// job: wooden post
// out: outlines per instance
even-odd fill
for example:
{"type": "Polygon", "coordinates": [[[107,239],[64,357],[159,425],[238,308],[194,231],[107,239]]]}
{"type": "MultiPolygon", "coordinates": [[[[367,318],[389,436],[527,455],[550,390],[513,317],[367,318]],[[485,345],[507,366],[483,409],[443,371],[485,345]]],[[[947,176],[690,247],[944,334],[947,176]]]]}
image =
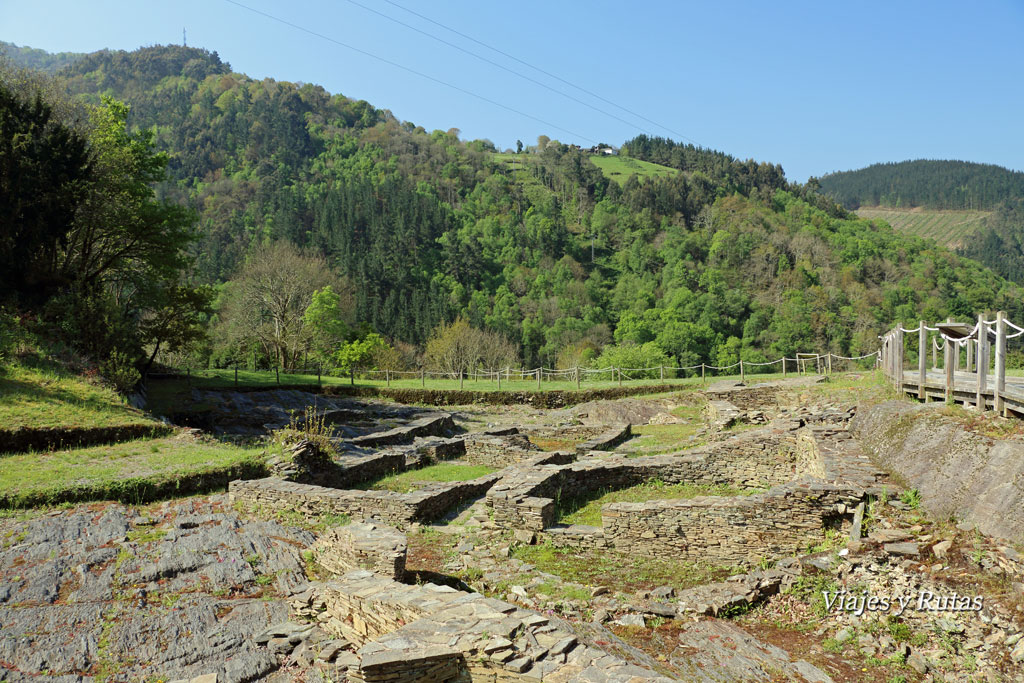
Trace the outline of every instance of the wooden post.
{"type": "Polygon", "coordinates": [[[496,372],[498,390],[500,391],[501,389],[501,374],[500,367],[496,372]]]}
{"type": "Polygon", "coordinates": [[[828,375],[832,375],[832,355],[830,351],[826,355],[827,361],[826,371],[828,375]]]}
{"type": "Polygon", "coordinates": [[[575,374],[576,384],[577,390],[580,390],[581,376],[580,369],[578,365],[575,368],[575,374]]]}
{"type": "Polygon", "coordinates": [[[461,391],[464,387],[465,369],[460,369],[459,375],[460,383],[460,389],[461,391]]]}
{"type": "Polygon", "coordinates": [[[541,369],[537,367],[536,374],[536,378],[537,390],[539,391],[541,388],[541,369]]]}
{"type": "Polygon", "coordinates": [[[390,369],[385,369],[386,381],[386,385],[389,389],[391,385],[390,373],[390,369]]]}
{"type": "Polygon", "coordinates": [[[918,397],[920,401],[925,399],[926,368],[927,350],[927,332],[925,323],[922,319],[920,322],[919,334],[918,385],[918,397]]]}
{"type": "Polygon", "coordinates": [[[996,318],[996,335],[995,368],[994,409],[998,415],[1005,415],[1006,411],[1003,396],[1005,389],[1005,367],[1006,345],[1006,323],[1004,311],[998,311],[996,318]]]}
{"type": "MultiPolygon", "coordinates": [[[[954,376],[954,372],[952,344],[948,340],[944,340],[944,359],[945,381],[945,393],[947,403],[953,401],[954,376]]],[[[953,322],[952,318],[948,318],[946,322],[953,322]]]]}
{"type": "Polygon", "coordinates": [[[425,369],[421,367],[421,387],[425,389],[425,369]]]}
{"type": "Polygon", "coordinates": [[[986,408],[986,399],[985,394],[987,390],[987,377],[989,361],[989,353],[988,328],[984,320],[984,315],[978,315],[978,349],[976,361],[977,365],[977,377],[976,406],[980,412],[984,412],[986,408]]]}
{"type": "Polygon", "coordinates": [[[933,340],[932,349],[932,365],[933,369],[938,370],[938,365],[937,355],[938,349],[937,344],[934,342],[937,340],[933,340]]]}
{"type": "Polygon", "coordinates": [[[782,373],[784,378],[786,377],[787,373],[787,369],[786,360],[785,356],[783,356],[782,361],[782,373]]]}
{"type": "Polygon", "coordinates": [[[972,368],[976,367],[974,352],[975,342],[969,341],[966,345],[966,365],[965,370],[968,372],[972,372],[972,368]]]}
{"type": "Polygon", "coordinates": [[[617,368],[618,378],[618,384],[621,388],[622,384],[622,372],[621,368],[617,368]]]}
{"type": "Polygon", "coordinates": [[[744,364],[742,358],[739,362],[740,371],[741,379],[742,382],[745,382],[745,377],[744,364]]]}
{"type": "Polygon", "coordinates": [[[902,332],[903,322],[897,324],[895,357],[896,383],[896,387],[897,391],[902,392],[903,388],[903,377],[904,351],[904,333],[902,332]]]}
{"type": "Polygon", "coordinates": [[[661,382],[664,382],[664,366],[660,364],[660,378],[661,382]]]}
{"type": "Polygon", "coordinates": [[[705,375],[705,365],[702,361],[701,368],[701,380],[702,384],[706,384],[705,375]]]}

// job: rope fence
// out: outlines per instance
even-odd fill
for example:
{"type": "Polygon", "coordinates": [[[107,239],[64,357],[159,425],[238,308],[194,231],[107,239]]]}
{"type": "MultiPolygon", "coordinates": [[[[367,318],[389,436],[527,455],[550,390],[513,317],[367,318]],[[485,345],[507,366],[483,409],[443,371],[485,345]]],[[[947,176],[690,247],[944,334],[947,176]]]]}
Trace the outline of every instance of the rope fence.
{"type": "MultiPolygon", "coordinates": [[[[542,383],[556,381],[572,383],[579,389],[584,382],[617,382],[620,386],[627,382],[700,378],[703,383],[710,377],[727,375],[735,370],[743,381],[748,374],[762,374],[759,369],[779,365],[781,374],[831,374],[837,362],[857,363],[872,358],[871,368],[878,366],[879,352],[858,356],[848,357],[835,354],[798,353],[795,357],[784,357],[771,361],[757,362],[741,360],[729,365],[720,366],[703,363],[686,366],[662,365],[646,367],[563,368],[559,369],[540,366],[535,368],[466,369],[462,371],[369,369],[349,372],[346,377],[352,385],[358,379],[383,380],[387,386],[398,380],[417,380],[424,389],[428,380],[458,380],[460,389],[467,383],[487,382],[497,383],[499,390],[503,383],[534,382],[539,390],[542,383]]],[[[254,384],[280,385],[313,384],[312,377],[316,376],[315,385],[322,386],[329,375],[320,368],[281,368],[254,370],[236,367],[215,369],[174,369],[166,373],[153,373],[151,378],[185,377],[191,385],[193,380],[214,379],[225,381],[237,387],[254,384]],[[266,376],[267,382],[259,381],[266,376]]]]}

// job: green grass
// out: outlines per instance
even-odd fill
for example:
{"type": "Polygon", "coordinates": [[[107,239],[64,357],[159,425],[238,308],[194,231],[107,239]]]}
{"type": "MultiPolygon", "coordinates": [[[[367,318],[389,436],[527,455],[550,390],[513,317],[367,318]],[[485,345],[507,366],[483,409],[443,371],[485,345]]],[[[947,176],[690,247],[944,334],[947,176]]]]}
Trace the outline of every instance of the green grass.
{"type": "Polygon", "coordinates": [[[978,230],[984,220],[991,212],[977,211],[930,210],[918,208],[906,209],[894,209],[882,207],[862,207],[855,213],[863,218],[884,220],[896,230],[935,240],[941,244],[950,247],[962,246],[965,239],[978,230]]]}
{"type": "Polygon", "coordinates": [[[666,484],[658,481],[652,481],[616,491],[596,492],[591,496],[559,501],[558,520],[566,524],[581,524],[601,527],[601,507],[607,504],[622,502],[645,502],[655,500],[667,500],[690,499],[699,496],[726,496],[749,495],[760,491],[753,489],[741,489],[725,485],[666,484]]]}
{"type": "Polygon", "coordinates": [[[179,437],[168,437],[159,439],[146,439],[111,445],[51,452],[13,455],[0,459],[0,496],[10,507],[54,503],[70,500],[114,498],[123,499],[136,493],[145,497],[145,489],[175,483],[187,476],[223,472],[245,468],[260,468],[263,460],[262,451],[217,443],[203,443],[179,437]]]}
{"type": "Polygon", "coordinates": [[[456,463],[440,463],[428,467],[387,476],[359,487],[366,489],[395,491],[401,493],[407,493],[418,488],[418,482],[447,482],[466,481],[478,478],[494,472],[493,468],[480,465],[472,465],[456,463]]]}
{"type": "Polygon", "coordinates": [[[665,559],[629,555],[610,550],[596,550],[573,548],[557,548],[548,544],[532,546],[517,546],[512,556],[533,565],[539,570],[556,575],[567,581],[594,586],[607,586],[619,591],[630,591],[668,585],[680,589],[722,580],[728,576],[743,571],[738,568],[676,562],[665,559]]]}
{"type": "Polygon", "coordinates": [[[41,428],[109,427],[133,424],[157,423],[140,411],[129,406],[116,392],[97,383],[55,368],[42,368],[16,363],[0,375],[0,429],[41,428]]]}
{"type": "Polygon", "coordinates": [[[599,168],[606,177],[623,185],[631,175],[637,175],[641,180],[646,177],[668,177],[678,174],[679,170],[657,164],[619,155],[615,156],[594,155],[590,157],[592,163],[599,168]]]}

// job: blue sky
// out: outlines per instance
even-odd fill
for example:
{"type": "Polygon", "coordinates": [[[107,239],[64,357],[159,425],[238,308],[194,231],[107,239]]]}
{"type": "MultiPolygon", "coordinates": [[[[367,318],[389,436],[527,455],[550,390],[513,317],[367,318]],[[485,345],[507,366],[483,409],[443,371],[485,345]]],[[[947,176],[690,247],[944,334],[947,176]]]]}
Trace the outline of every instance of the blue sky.
{"type": "Polygon", "coordinates": [[[216,50],[236,70],[258,78],[311,82],[390,110],[398,117],[429,129],[459,127],[464,138],[489,138],[500,148],[513,147],[518,138],[531,145],[540,134],[585,146],[599,140],[617,145],[641,132],[688,140],[742,157],[781,163],[791,180],[888,161],[916,158],[956,158],[1024,169],[1024,1],[928,2],[617,2],[418,0],[301,0],[243,0],[239,2],[544,120],[533,120],[221,0],[142,1],[0,0],[0,39],[53,51],[89,51],[181,42],[185,26],[189,45],[216,50]],[[479,54],[615,115],[610,117],[379,16],[361,4],[479,54]],[[643,120],[402,10],[403,6],[576,84],[655,123],[643,120]]]}

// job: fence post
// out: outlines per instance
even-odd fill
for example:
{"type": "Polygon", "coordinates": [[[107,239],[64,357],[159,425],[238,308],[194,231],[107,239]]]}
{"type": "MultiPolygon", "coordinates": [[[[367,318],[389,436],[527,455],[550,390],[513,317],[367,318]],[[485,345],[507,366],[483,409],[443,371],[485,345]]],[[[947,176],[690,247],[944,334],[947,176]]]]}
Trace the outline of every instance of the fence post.
{"type": "Polygon", "coordinates": [[[832,375],[832,355],[829,350],[826,357],[826,371],[828,375],[832,375]]]}
{"type": "Polygon", "coordinates": [[[541,369],[538,367],[536,371],[536,378],[537,390],[540,391],[541,387],[541,369]]]}
{"type": "Polygon", "coordinates": [[[705,365],[702,361],[701,368],[701,383],[704,384],[706,383],[705,376],[705,365]]]}
{"type": "MultiPolygon", "coordinates": [[[[954,370],[952,346],[949,340],[944,340],[944,359],[945,381],[945,391],[947,403],[953,400],[954,370]]],[[[953,322],[951,316],[946,322],[953,322]]]]}
{"type": "Polygon", "coordinates": [[[1006,345],[1006,323],[1004,311],[998,311],[996,318],[996,339],[995,368],[994,409],[998,415],[1006,416],[1003,395],[1005,388],[1005,367],[1006,345]]]}
{"type": "Polygon", "coordinates": [[[933,369],[938,370],[938,365],[937,353],[938,351],[937,340],[933,340],[932,349],[932,365],[933,369]]]}
{"type": "Polygon", "coordinates": [[[464,387],[464,382],[466,371],[465,369],[460,369],[459,375],[460,383],[460,389],[461,391],[464,387]]]}
{"type": "Polygon", "coordinates": [[[781,364],[782,364],[782,372],[784,379],[787,375],[787,367],[786,360],[785,356],[783,356],[781,364]]]}
{"type": "Polygon", "coordinates": [[[741,382],[745,382],[745,376],[744,363],[742,359],[740,359],[739,363],[741,379],[741,382]]]}
{"type": "Polygon", "coordinates": [[[500,367],[496,372],[497,381],[497,385],[499,392],[501,389],[501,374],[500,367]]]}
{"type": "Polygon", "coordinates": [[[425,388],[425,369],[421,367],[421,373],[420,371],[421,377],[421,388],[425,388]]]}
{"type": "Polygon", "coordinates": [[[903,369],[905,352],[904,335],[902,330],[903,326],[902,321],[898,323],[897,332],[896,365],[897,363],[896,374],[896,378],[897,382],[896,387],[897,391],[903,392],[903,369]]]}
{"type": "Polygon", "coordinates": [[[389,389],[391,385],[390,373],[390,369],[385,369],[386,381],[386,385],[389,389]]]}
{"type": "Polygon", "coordinates": [[[927,349],[927,332],[925,322],[921,319],[919,331],[919,348],[918,371],[919,376],[918,381],[918,396],[919,400],[925,400],[926,367],[927,349]]]}
{"type": "Polygon", "coordinates": [[[984,320],[984,316],[979,313],[978,320],[978,346],[976,362],[977,364],[977,377],[976,406],[980,412],[984,412],[986,408],[986,398],[984,395],[987,390],[987,377],[989,357],[988,328],[984,320]]]}
{"type": "Polygon", "coordinates": [[[577,390],[580,390],[581,376],[580,369],[578,365],[575,368],[575,374],[576,384],[577,390]]]}
{"type": "Polygon", "coordinates": [[[966,365],[965,370],[968,372],[972,372],[972,367],[976,368],[978,360],[980,360],[980,341],[978,348],[978,354],[979,358],[975,361],[974,347],[975,343],[969,341],[966,345],[966,365]]]}
{"type": "Polygon", "coordinates": [[[664,381],[664,366],[660,364],[660,379],[663,383],[664,381]]]}
{"type": "Polygon", "coordinates": [[[618,378],[618,386],[622,387],[622,370],[621,368],[617,368],[618,378]]]}

